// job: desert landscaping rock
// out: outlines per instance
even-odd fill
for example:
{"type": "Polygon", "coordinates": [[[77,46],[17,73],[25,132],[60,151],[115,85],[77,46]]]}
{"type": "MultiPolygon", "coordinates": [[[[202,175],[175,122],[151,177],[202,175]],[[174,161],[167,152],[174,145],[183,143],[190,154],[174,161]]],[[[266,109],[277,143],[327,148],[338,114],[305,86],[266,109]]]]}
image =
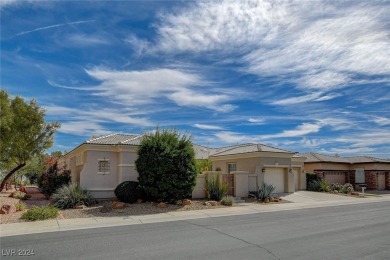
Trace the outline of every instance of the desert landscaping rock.
{"type": "Polygon", "coordinates": [[[210,204],[211,203],[207,201],[203,203],[205,204],[203,205],[208,206],[213,206],[210,204]]]}
{"type": "Polygon", "coordinates": [[[83,209],[88,208],[84,205],[77,205],[73,208],[76,209],[83,209]]]}
{"type": "Polygon", "coordinates": [[[127,207],[127,204],[126,203],[114,201],[113,203],[112,201],[112,208],[115,209],[123,209],[127,207]]]}
{"type": "Polygon", "coordinates": [[[188,199],[184,199],[182,203],[184,205],[191,205],[192,203],[192,201],[188,199]]]}
{"type": "Polygon", "coordinates": [[[163,202],[161,202],[157,204],[157,207],[160,208],[167,208],[168,206],[169,205],[163,202]]]}
{"type": "Polygon", "coordinates": [[[218,202],[216,201],[208,201],[208,203],[212,206],[218,206],[218,202]]]}
{"type": "Polygon", "coordinates": [[[9,214],[16,213],[16,207],[13,205],[6,204],[4,205],[0,208],[0,214],[9,214]]]}

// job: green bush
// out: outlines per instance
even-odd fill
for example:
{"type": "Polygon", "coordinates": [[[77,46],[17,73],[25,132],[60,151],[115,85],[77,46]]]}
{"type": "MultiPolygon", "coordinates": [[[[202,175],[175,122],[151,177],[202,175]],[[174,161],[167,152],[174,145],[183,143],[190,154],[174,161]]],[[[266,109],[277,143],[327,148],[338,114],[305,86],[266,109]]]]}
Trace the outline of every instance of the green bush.
{"type": "Polygon", "coordinates": [[[175,130],[162,130],[157,129],[155,132],[145,134],[138,150],[138,158],[135,163],[139,175],[138,180],[148,199],[160,201],[164,201],[173,202],[182,199],[191,197],[193,189],[196,183],[196,176],[195,155],[191,141],[191,137],[187,135],[183,135],[175,130]]]}
{"type": "Polygon", "coordinates": [[[264,182],[261,187],[260,187],[258,191],[251,191],[249,194],[250,197],[253,197],[260,201],[264,201],[265,199],[270,197],[272,193],[275,189],[275,188],[272,184],[268,184],[264,182]]]}
{"type": "Polygon", "coordinates": [[[222,174],[207,174],[206,177],[206,191],[208,199],[213,200],[220,201],[221,199],[227,195],[228,189],[228,184],[227,182],[222,180],[221,175],[222,174]]]}
{"type": "Polygon", "coordinates": [[[23,202],[19,202],[15,203],[15,205],[17,211],[22,211],[26,208],[26,204],[23,202]]]}
{"type": "Polygon", "coordinates": [[[66,185],[70,184],[71,180],[71,171],[66,169],[65,168],[61,169],[57,166],[57,163],[55,163],[49,167],[48,168],[45,172],[38,176],[38,185],[41,190],[44,194],[50,195],[54,193],[57,189],[65,185],[66,185]]]}
{"type": "Polygon", "coordinates": [[[205,171],[211,171],[212,169],[212,163],[210,159],[198,159],[200,160],[196,160],[196,168],[197,174],[201,174],[205,171]]]}
{"type": "Polygon", "coordinates": [[[308,188],[308,190],[312,191],[323,192],[327,192],[331,191],[331,185],[327,182],[325,180],[319,179],[320,180],[315,180],[310,182],[308,188]]]}
{"type": "Polygon", "coordinates": [[[116,196],[120,201],[128,203],[132,203],[136,202],[139,198],[142,198],[142,192],[138,182],[130,181],[125,181],[118,185],[114,191],[114,192],[116,196]]]}
{"type": "Polygon", "coordinates": [[[63,209],[72,208],[78,205],[83,205],[88,206],[94,203],[95,203],[95,201],[92,196],[90,192],[76,184],[69,184],[71,185],[66,185],[59,188],[56,192],[52,194],[51,199],[54,206],[58,208],[63,209]]]}
{"type": "Polygon", "coordinates": [[[344,186],[341,184],[336,183],[332,183],[331,185],[330,183],[330,190],[332,191],[336,191],[340,193],[343,193],[344,191],[344,186]]]}
{"type": "Polygon", "coordinates": [[[343,188],[343,192],[346,193],[350,193],[354,192],[354,188],[352,184],[348,183],[344,184],[343,188]]]}
{"type": "MultiPolygon", "coordinates": [[[[310,190],[309,187],[310,187],[312,182],[315,181],[319,181],[320,179],[317,174],[313,173],[306,173],[306,179],[307,189],[310,190]]],[[[312,191],[316,191],[318,190],[314,190],[312,191]]]]}
{"type": "Polygon", "coordinates": [[[220,203],[222,204],[220,205],[228,206],[232,206],[234,201],[233,197],[223,197],[220,203]]]}
{"type": "Polygon", "coordinates": [[[32,221],[50,219],[55,218],[58,216],[59,210],[56,208],[52,206],[34,206],[31,208],[26,212],[22,214],[21,219],[31,220],[32,221]]]}
{"type": "Polygon", "coordinates": [[[32,195],[29,195],[23,192],[19,191],[15,191],[12,196],[14,198],[20,199],[22,200],[26,200],[32,197],[30,196],[32,195]]]}

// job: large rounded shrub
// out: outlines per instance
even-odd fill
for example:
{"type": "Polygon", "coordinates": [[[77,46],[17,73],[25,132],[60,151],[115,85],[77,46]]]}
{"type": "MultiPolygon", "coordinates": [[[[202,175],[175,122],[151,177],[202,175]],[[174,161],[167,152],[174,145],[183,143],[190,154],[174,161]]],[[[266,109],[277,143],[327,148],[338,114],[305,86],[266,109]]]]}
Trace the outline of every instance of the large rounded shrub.
{"type": "Polygon", "coordinates": [[[175,130],[162,130],[157,129],[156,131],[145,135],[138,150],[138,158],[135,163],[139,176],[139,183],[149,199],[160,201],[166,201],[171,202],[176,200],[190,197],[195,186],[196,182],[196,174],[195,155],[190,136],[185,134],[183,135],[175,130]]]}
{"type": "Polygon", "coordinates": [[[126,181],[119,184],[114,191],[114,192],[116,196],[120,201],[128,203],[132,203],[136,202],[139,197],[140,199],[140,191],[139,184],[138,182],[130,181],[126,181]]]}

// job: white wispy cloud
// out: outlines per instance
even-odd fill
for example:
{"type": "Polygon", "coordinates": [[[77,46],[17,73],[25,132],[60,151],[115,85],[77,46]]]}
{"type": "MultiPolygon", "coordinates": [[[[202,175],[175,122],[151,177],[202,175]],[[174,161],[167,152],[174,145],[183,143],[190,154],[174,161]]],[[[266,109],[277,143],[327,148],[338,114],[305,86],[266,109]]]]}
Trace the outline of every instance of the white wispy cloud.
{"type": "Polygon", "coordinates": [[[263,124],[265,123],[265,119],[263,118],[249,118],[248,121],[249,122],[253,124],[263,124]]]}
{"type": "Polygon", "coordinates": [[[194,127],[205,130],[222,130],[223,128],[219,126],[213,125],[204,124],[200,124],[196,123],[195,125],[194,123],[194,127]]]}
{"type": "Polygon", "coordinates": [[[179,70],[162,68],[164,69],[160,69],[137,71],[121,71],[96,68],[91,70],[86,71],[88,75],[102,82],[98,86],[94,87],[96,95],[108,97],[119,102],[134,106],[152,103],[159,99],[171,100],[179,106],[207,108],[213,110],[221,112],[227,112],[233,110],[235,106],[225,103],[233,99],[228,95],[214,91],[212,87],[203,87],[210,84],[197,74],[179,70]]]}
{"type": "Polygon", "coordinates": [[[72,25],[79,24],[94,22],[96,20],[80,20],[82,21],[77,21],[65,23],[57,24],[41,27],[40,27],[30,30],[17,33],[15,36],[19,36],[24,35],[35,32],[43,30],[45,30],[60,27],[72,25]]]}
{"type": "Polygon", "coordinates": [[[97,111],[96,109],[82,109],[59,106],[51,105],[44,106],[46,111],[46,115],[55,119],[57,118],[61,118],[61,127],[59,131],[65,133],[84,136],[82,135],[101,134],[106,134],[110,132],[104,125],[111,123],[118,123],[124,125],[129,125],[135,127],[149,127],[154,125],[141,111],[126,111],[126,109],[119,109],[101,108],[97,111]]]}
{"type": "Polygon", "coordinates": [[[282,105],[300,104],[304,100],[325,101],[338,97],[342,93],[326,93],[351,86],[357,81],[356,75],[374,76],[390,74],[390,46],[388,42],[388,2],[376,2],[298,1],[228,1],[201,1],[190,4],[186,7],[174,12],[161,14],[161,22],[157,26],[158,37],[156,50],[167,53],[187,52],[208,54],[217,52],[223,59],[228,59],[233,52],[236,58],[247,65],[244,71],[260,76],[281,76],[307,94],[300,97],[294,97],[272,103],[282,105]],[[318,90],[322,94],[315,94],[318,90]]]}
{"type": "Polygon", "coordinates": [[[295,129],[289,130],[285,130],[282,132],[277,134],[267,135],[262,136],[262,138],[266,139],[273,138],[278,138],[295,137],[302,136],[313,133],[317,133],[321,128],[320,124],[314,123],[304,123],[300,125],[298,125],[295,129]]]}

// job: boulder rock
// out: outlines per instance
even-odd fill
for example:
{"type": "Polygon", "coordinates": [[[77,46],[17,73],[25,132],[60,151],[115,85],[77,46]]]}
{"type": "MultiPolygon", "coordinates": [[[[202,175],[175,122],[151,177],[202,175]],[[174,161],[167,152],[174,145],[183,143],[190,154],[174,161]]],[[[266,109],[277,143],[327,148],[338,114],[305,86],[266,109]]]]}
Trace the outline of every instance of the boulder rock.
{"type": "Polygon", "coordinates": [[[81,204],[82,205],[78,205],[74,206],[74,209],[83,209],[87,208],[85,205],[81,204]]]}
{"type": "Polygon", "coordinates": [[[116,201],[112,202],[112,208],[115,209],[122,209],[127,207],[127,204],[122,202],[121,202],[116,201]]]}
{"type": "Polygon", "coordinates": [[[26,189],[23,185],[19,190],[22,192],[27,193],[26,189]]]}
{"type": "Polygon", "coordinates": [[[16,207],[14,205],[4,204],[0,209],[0,214],[11,214],[16,212],[16,207]]]}
{"type": "Polygon", "coordinates": [[[192,203],[192,201],[188,199],[184,199],[182,202],[183,205],[191,205],[192,203]]]}
{"type": "Polygon", "coordinates": [[[107,205],[103,205],[103,206],[100,210],[100,212],[105,213],[107,213],[112,211],[112,207],[111,206],[106,204],[107,205]]]}
{"type": "Polygon", "coordinates": [[[177,205],[183,205],[183,201],[182,200],[178,200],[174,203],[177,205]]]}
{"type": "Polygon", "coordinates": [[[161,202],[157,204],[157,207],[160,208],[167,208],[168,206],[168,204],[163,202],[161,202]]]}
{"type": "Polygon", "coordinates": [[[269,197],[268,199],[267,197],[264,201],[264,203],[269,203],[270,201],[269,197]]]}
{"type": "Polygon", "coordinates": [[[141,199],[138,199],[137,202],[139,204],[143,203],[145,202],[141,199]]]}
{"type": "Polygon", "coordinates": [[[202,203],[206,206],[211,206],[210,202],[207,201],[207,202],[202,203]]]}
{"type": "Polygon", "coordinates": [[[216,201],[208,201],[208,203],[212,206],[218,206],[218,202],[216,201]]]}

